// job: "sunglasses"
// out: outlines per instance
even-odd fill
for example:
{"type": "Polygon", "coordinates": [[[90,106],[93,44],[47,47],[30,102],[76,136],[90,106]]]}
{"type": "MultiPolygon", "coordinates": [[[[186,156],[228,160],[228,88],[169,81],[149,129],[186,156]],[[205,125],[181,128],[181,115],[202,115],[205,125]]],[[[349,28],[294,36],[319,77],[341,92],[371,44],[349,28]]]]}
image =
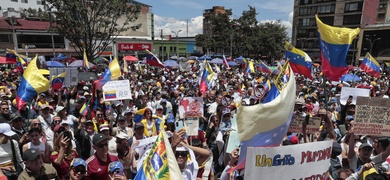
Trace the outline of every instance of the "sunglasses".
{"type": "Polygon", "coordinates": [[[56,120],[52,122],[58,124],[61,123],[61,120],[56,120]]]}
{"type": "Polygon", "coordinates": [[[163,111],[163,109],[157,109],[157,111],[163,111]]]}
{"type": "Polygon", "coordinates": [[[103,114],[95,114],[100,117],[101,116],[103,116],[103,114]]]}
{"type": "Polygon", "coordinates": [[[77,174],[78,173],[85,174],[86,172],[85,168],[83,167],[77,166],[79,167],[73,167],[73,171],[77,174]]]}
{"type": "Polygon", "coordinates": [[[107,147],[108,147],[108,143],[104,143],[106,144],[100,144],[96,146],[100,148],[107,147]]]}
{"type": "Polygon", "coordinates": [[[33,123],[33,126],[39,125],[39,126],[43,123],[33,123]]]}
{"type": "Polygon", "coordinates": [[[9,110],[9,108],[1,108],[1,110],[9,110]]]}
{"type": "Polygon", "coordinates": [[[176,151],[175,156],[176,158],[180,156],[183,157],[187,157],[188,154],[187,151],[176,151]]]}

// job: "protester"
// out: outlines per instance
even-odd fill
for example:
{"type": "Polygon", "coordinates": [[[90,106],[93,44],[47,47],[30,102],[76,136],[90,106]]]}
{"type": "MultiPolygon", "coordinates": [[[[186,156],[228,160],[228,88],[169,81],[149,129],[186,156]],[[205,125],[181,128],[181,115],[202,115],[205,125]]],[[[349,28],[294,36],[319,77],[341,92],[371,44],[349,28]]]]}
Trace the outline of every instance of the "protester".
{"type": "Polygon", "coordinates": [[[46,141],[46,143],[45,143],[40,140],[42,132],[41,129],[37,128],[33,128],[29,130],[28,135],[28,136],[31,141],[32,142],[26,143],[28,144],[23,145],[23,152],[27,150],[28,149],[37,149],[41,152],[42,156],[41,156],[44,163],[50,163],[50,158],[51,148],[46,141]]]}
{"type": "Polygon", "coordinates": [[[74,158],[76,159],[73,159],[70,165],[69,178],[71,180],[81,180],[85,179],[86,169],[87,166],[85,161],[83,159],[79,158],[74,158]]]}
{"type": "Polygon", "coordinates": [[[23,152],[23,159],[26,166],[26,167],[23,171],[18,178],[18,180],[26,180],[45,179],[53,179],[57,178],[57,173],[54,167],[50,164],[43,163],[42,158],[42,154],[41,154],[39,149],[35,149],[31,148],[32,149],[28,149],[23,152]]]}
{"type": "Polygon", "coordinates": [[[10,125],[6,123],[0,123],[0,153],[1,155],[0,168],[2,172],[9,179],[17,179],[17,175],[19,175],[24,167],[24,163],[23,165],[22,160],[19,148],[18,142],[10,138],[16,134],[11,130],[11,129],[10,125]]]}
{"type": "Polygon", "coordinates": [[[68,174],[70,165],[73,159],[78,157],[77,153],[74,147],[72,146],[71,135],[69,131],[63,131],[62,133],[57,136],[54,142],[54,151],[51,153],[50,158],[53,165],[57,171],[59,180],[60,179],[67,179],[69,178],[68,174]]]}

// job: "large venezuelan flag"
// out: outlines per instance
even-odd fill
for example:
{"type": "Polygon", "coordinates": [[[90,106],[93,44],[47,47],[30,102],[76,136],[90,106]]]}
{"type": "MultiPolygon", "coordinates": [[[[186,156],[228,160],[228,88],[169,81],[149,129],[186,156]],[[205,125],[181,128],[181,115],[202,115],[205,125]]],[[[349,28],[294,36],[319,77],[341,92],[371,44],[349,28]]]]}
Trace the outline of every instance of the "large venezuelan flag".
{"type": "Polygon", "coordinates": [[[60,74],[56,76],[53,76],[52,78],[51,85],[51,89],[53,90],[57,90],[61,88],[62,88],[63,84],[65,80],[66,74],[66,72],[60,74]]]}
{"type": "Polygon", "coordinates": [[[321,22],[321,21],[316,14],[316,19],[319,35],[320,57],[322,64],[322,70],[325,76],[329,79],[333,81],[339,81],[340,77],[344,74],[346,74],[348,70],[348,66],[346,62],[346,58],[350,45],[355,37],[359,34],[360,30],[359,28],[354,29],[346,28],[333,27],[325,24],[321,22]]]}
{"type": "Polygon", "coordinates": [[[286,55],[285,54],[287,60],[288,58],[291,67],[294,72],[297,73],[301,74],[310,79],[313,79],[312,74],[312,61],[310,57],[303,51],[291,45],[291,44],[287,42],[285,43],[286,55]]]}
{"type": "Polygon", "coordinates": [[[144,108],[139,110],[135,113],[134,118],[133,122],[134,121],[136,123],[141,122],[143,118],[144,113],[146,109],[147,108],[144,108]]]}
{"type": "Polygon", "coordinates": [[[113,80],[121,76],[122,75],[120,65],[119,67],[119,63],[117,59],[118,58],[114,58],[114,59],[109,65],[104,72],[99,80],[94,82],[97,82],[97,86],[96,87],[97,89],[101,89],[102,86],[106,83],[111,80],[113,80]]]}
{"type": "Polygon", "coordinates": [[[212,80],[214,73],[210,65],[207,61],[204,61],[204,68],[203,72],[201,76],[200,83],[199,87],[202,94],[204,94],[210,89],[211,89],[212,80]]]}
{"type": "Polygon", "coordinates": [[[158,67],[165,68],[164,64],[162,63],[161,62],[153,53],[148,50],[145,51],[147,51],[146,58],[146,64],[150,64],[149,65],[158,67]]]}
{"type": "Polygon", "coordinates": [[[361,69],[371,75],[378,78],[380,75],[381,71],[379,63],[367,52],[366,56],[365,57],[361,63],[360,66],[361,69]]]}
{"type": "Polygon", "coordinates": [[[137,173],[134,179],[135,180],[180,180],[184,178],[182,176],[174,154],[166,134],[164,130],[162,130],[156,140],[156,141],[146,157],[140,169],[137,173]]]}
{"type": "Polygon", "coordinates": [[[265,63],[261,61],[258,65],[257,69],[262,72],[266,73],[271,74],[271,71],[269,67],[265,64],[263,64],[265,63]]]}
{"type": "Polygon", "coordinates": [[[47,91],[50,87],[50,81],[41,74],[36,64],[37,59],[37,55],[29,64],[24,72],[20,82],[19,87],[17,91],[16,100],[17,106],[19,110],[30,100],[35,96],[40,93],[47,91]]]}
{"type": "MultiPolygon", "coordinates": [[[[288,64],[287,62],[283,69],[287,69],[288,73],[285,75],[289,75],[288,80],[284,85],[280,86],[282,89],[276,88],[278,87],[273,84],[263,103],[251,106],[239,106],[237,114],[237,121],[239,137],[241,143],[240,158],[238,166],[237,164],[237,169],[242,169],[245,164],[246,152],[247,147],[268,147],[279,146],[285,136],[291,121],[296,97],[296,86],[294,74],[288,64]]],[[[275,83],[280,84],[284,75],[281,74],[275,82],[275,83]]]]}

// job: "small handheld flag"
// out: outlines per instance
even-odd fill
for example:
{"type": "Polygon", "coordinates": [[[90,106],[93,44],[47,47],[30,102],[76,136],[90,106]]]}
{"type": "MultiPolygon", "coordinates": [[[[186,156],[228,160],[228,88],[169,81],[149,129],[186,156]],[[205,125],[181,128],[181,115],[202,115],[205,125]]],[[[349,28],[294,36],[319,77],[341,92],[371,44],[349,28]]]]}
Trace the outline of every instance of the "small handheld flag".
{"type": "Polygon", "coordinates": [[[83,57],[83,61],[84,63],[83,64],[86,70],[89,70],[90,69],[88,60],[85,49],[84,52],[83,57]]]}
{"type": "Polygon", "coordinates": [[[61,88],[62,88],[63,84],[65,80],[66,74],[66,72],[60,74],[56,76],[54,76],[52,77],[51,86],[52,90],[57,90],[61,88]]]}

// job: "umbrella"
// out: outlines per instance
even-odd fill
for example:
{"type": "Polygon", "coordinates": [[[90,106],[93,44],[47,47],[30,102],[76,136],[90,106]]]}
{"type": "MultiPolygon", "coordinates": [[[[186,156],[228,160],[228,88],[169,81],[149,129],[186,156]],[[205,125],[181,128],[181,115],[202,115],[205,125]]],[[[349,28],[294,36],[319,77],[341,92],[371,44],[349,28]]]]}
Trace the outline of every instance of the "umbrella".
{"type": "Polygon", "coordinates": [[[197,60],[198,57],[194,56],[191,56],[187,59],[192,60],[197,60]]]}
{"type": "Polygon", "coordinates": [[[177,67],[180,65],[174,60],[166,60],[165,62],[164,60],[164,65],[170,67],[177,67]]]}
{"type": "MultiPolygon", "coordinates": [[[[74,67],[82,67],[83,65],[83,60],[78,60],[74,61],[70,64],[67,66],[74,67]]],[[[89,63],[89,67],[92,68],[95,66],[95,65],[90,62],[89,63]]]]}
{"type": "Polygon", "coordinates": [[[199,57],[198,60],[206,60],[204,59],[208,60],[212,60],[213,59],[209,56],[204,57],[206,56],[201,56],[203,57],[199,57]]]}
{"type": "Polygon", "coordinates": [[[170,59],[175,60],[179,59],[178,58],[178,56],[171,56],[170,59]]]}
{"type": "Polygon", "coordinates": [[[238,64],[236,62],[232,61],[228,61],[229,66],[238,66],[238,64]]]}
{"type": "Polygon", "coordinates": [[[340,79],[340,81],[361,81],[360,77],[356,76],[358,75],[350,74],[347,74],[343,75],[340,79]]]}
{"type": "Polygon", "coordinates": [[[97,74],[92,72],[79,72],[78,75],[78,80],[80,81],[84,81],[97,80],[98,78],[97,74]]]}
{"type": "Polygon", "coordinates": [[[94,62],[97,63],[104,62],[108,62],[110,61],[106,58],[100,56],[96,58],[95,58],[94,62]]]}
{"type": "Polygon", "coordinates": [[[124,56],[124,59],[128,61],[135,62],[139,60],[138,58],[130,55],[126,56],[124,56]]]}
{"type": "Polygon", "coordinates": [[[211,64],[223,64],[223,60],[219,58],[215,58],[211,60],[210,63],[211,64]]]}
{"type": "Polygon", "coordinates": [[[67,67],[65,65],[57,61],[47,61],[46,64],[47,67],[67,67]]]}
{"type": "Polygon", "coordinates": [[[240,61],[243,61],[245,59],[241,56],[239,56],[239,57],[234,60],[240,61]]]}
{"type": "Polygon", "coordinates": [[[0,55],[0,64],[7,64],[6,58],[5,57],[1,57],[0,55]]]}

